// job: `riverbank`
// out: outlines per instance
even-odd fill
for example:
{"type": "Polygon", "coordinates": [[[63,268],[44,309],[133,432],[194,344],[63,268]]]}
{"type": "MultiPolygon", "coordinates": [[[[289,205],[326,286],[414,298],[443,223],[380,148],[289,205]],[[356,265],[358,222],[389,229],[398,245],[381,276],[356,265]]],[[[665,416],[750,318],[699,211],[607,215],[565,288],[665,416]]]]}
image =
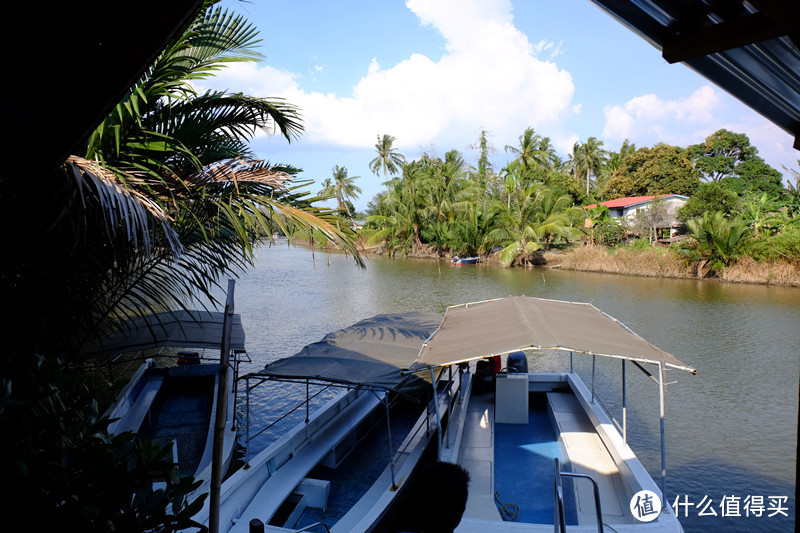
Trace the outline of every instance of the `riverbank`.
{"type": "MultiPolygon", "coordinates": [[[[644,249],[632,248],[608,248],[601,246],[580,246],[564,252],[545,252],[544,257],[547,267],[578,271],[610,273],[650,277],[687,278],[707,277],[707,272],[698,272],[698,264],[688,263],[669,249],[653,247],[644,249]]],[[[785,286],[800,286],[800,261],[771,261],[757,262],[745,256],[717,273],[715,278],[725,282],[738,283],[750,283],[785,286]]]]}
{"type": "MultiPolygon", "coordinates": [[[[774,260],[758,262],[748,257],[741,258],[712,277],[707,270],[698,272],[698,264],[688,262],[668,248],[656,247],[639,248],[635,247],[622,247],[608,248],[600,245],[588,246],[579,245],[570,249],[546,251],[538,254],[533,263],[538,266],[574,271],[608,273],[648,277],[658,277],[682,279],[711,279],[725,282],[800,287],[800,258],[793,261],[774,260]]],[[[423,245],[412,249],[405,257],[427,259],[443,259],[434,248],[423,245]]],[[[361,241],[357,248],[366,256],[375,255],[386,256],[386,248],[381,244],[367,244],[361,241]]],[[[500,265],[497,253],[482,258],[482,262],[500,265]]],[[[295,239],[296,245],[309,246],[307,242],[295,239]]],[[[319,251],[325,248],[315,247],[319,251]]]]}

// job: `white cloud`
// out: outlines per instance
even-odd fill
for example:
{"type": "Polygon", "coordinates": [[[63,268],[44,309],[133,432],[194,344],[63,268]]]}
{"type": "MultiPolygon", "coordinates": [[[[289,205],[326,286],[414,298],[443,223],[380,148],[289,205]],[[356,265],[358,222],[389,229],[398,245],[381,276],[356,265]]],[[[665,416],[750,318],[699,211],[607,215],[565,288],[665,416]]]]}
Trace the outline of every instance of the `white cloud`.
{"type": "Polygon", "coordinates": [[[235,65],[210,82],[218,86],[219,80],[256,95],[279,96],[302,108],[306,130],[304,142],[353,147],[373,147],[376,134],[389,133],[396,137],[398,147],[407,149],[433,144],[461,149],[476,139],[482,127],[501,139],[516,139],[527,126],[543,132],[575,112],[572,103],[574,88],[571,75],[551,62],[540,60],[536,54],[560,54],[560,44],[541,42],[534,46],[514,25],[510,0],[446,0],[442,1],[408,0],[407,7],[417,15],[421,23],[435,27],[445,39],[447,52],[437,61],[415,53],[397,64],[383,68],[374,57],[366,69],[366,75],[356,83],[350,96],[304,91],[298,75],[267,66],[235,65]]]}
{"type": "Polygon", "coordinates": [[[602,134],[604,138],[620,140],[627,138],[632,139],[657,139],[651,142],[671,142],[664,136],[666,131],[683,131],[687,125],[709,123],[714,121],[714,111],[719,101],[719,95],[710,85],[704,85],[686,98],[675,100],[664,100],[653,94],[649,94],[633,98],[623,105],[607,106],[604,110],[606,124],[602,134]]]}

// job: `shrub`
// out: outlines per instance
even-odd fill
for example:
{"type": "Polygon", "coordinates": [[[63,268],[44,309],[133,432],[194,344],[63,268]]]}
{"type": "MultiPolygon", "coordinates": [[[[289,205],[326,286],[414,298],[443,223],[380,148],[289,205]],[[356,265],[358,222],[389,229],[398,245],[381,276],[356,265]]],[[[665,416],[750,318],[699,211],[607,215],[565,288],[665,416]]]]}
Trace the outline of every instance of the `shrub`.
{"type": "Polygon", "coordinates": [[[593,227],[595,239],[598,243],[610,246],[620,244],[625,238],[626,230],[624,226],[619,223],[617,219],[608,217],[597,222],[593,227]]]}

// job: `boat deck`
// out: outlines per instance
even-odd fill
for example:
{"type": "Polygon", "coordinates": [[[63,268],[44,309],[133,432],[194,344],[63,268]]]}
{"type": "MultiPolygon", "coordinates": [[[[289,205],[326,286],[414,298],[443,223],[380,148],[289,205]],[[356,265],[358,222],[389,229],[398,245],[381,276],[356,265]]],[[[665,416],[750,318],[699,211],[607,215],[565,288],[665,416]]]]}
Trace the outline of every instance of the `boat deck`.
{"type": "MultiPolygon", "coordinates": [[[[531,393],[528,424],[495,423],[493,394],[473,395],[468,406],[462,443],[457,461],[470,472],[471,479],[468,502],[459,531],[472,531],[470,523],[481,524],[485,529],[492,522],[502,521],[510,526],[512,521],[522,524],[548,524],[552,528],[554,512],[553,483],[554,457],[562,463],[562,470],[590,474],[599,484],[604,522],[608,524],[631,524],[622,506],[631,496],[613,459],[574,395],[568,392],[531,393]]],[[[596,515],[591,484],[584,480],[563,479],[567,525],[596,525],[596,515]]]]}
{"type": "MultiPolygon", "coordinates": [[[[370,433],[359,446],[357,453],[352,453],[335,470],[324,466],[317,466],[307,477],[330,482],[330,490],[325,511],[315,507],[307,507],[294,527],[302,528],[321,521],[330,527],[336,524],[361,498],[385,470],[390,458],[388,444],[386,419],[384,415],[376,423],[370,433]]],[[[392,441],[392,453],[396,453],[419,416],[419,410],[404,405],[391,411],[392,441]]]]}
{"type": "Polygon", "coordinates": [[[204,453],[209,427],[215,382],[213,375],[203,378],[191,380],[178,378],[167,380],[151,408],[149,423],[141,435],[166,447],[174,442],[181,475],[195,475],[204,453]]]}

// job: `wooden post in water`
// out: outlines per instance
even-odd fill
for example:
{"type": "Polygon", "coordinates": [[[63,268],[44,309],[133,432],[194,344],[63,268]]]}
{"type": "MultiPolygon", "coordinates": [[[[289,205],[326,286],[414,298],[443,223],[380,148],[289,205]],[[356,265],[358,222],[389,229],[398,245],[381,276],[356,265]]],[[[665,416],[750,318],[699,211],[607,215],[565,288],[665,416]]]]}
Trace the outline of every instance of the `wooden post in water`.
{"type": "Polygon", "coordinates": [[[219,519],[220,497],[222,477],[222,461],[225,425],[227,409],[227,392],[228,374],[234,307],[234,280],[230,279],[228,283],[228,292],[224,315],[220,357],[220,365],[218,382],[214,432],[213,439],[212,473],[211,475],[209,529],[210,533],[219,533],[219,519]]]}

